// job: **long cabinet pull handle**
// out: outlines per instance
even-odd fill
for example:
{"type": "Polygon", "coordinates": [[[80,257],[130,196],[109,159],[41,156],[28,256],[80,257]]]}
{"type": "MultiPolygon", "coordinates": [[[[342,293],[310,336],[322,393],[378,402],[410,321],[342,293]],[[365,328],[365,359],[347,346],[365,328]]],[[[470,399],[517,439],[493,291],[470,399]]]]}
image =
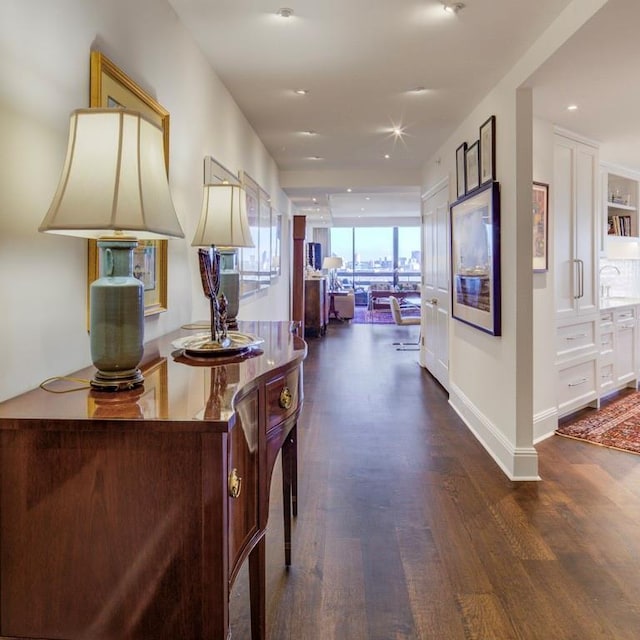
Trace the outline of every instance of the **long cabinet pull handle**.
{"type": "Polygon", "coordinates": [[[568,384],[569,387],[575,387],[584,384],[586,381],[587,383],[588,378],[585,377],[577,381],[568,384]]]}
{"type": "Polygon", "coordinates": [[[579,272],[580,291],[579,296],[580,298],[584,297],[584,264],[583,260],[579,259],[578,258],[579,272]]]}
{"type": "Polygon", "coordinates": [[[574,293],[573,298],[576,300],[580,298],[580,292],[579,269],[579,259],[573,259],[573,263],[574,293]]]}

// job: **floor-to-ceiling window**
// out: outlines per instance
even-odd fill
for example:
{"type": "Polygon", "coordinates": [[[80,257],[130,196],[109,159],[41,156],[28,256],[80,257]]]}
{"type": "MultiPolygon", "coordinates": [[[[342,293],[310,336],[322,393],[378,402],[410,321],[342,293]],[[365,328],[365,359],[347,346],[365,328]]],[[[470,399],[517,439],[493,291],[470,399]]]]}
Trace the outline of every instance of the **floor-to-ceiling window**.
{"type": "Polygon", "coordinates": [[[343,267],[338,270],[337,276],[342,285],[356,290],[356,304],[366,304],[366,292],[370,285],[387,284],[396,287],[400,285],[420,282],[420,227],[335,227],[330,229],[331,254],[343,258],[343,267]]]}

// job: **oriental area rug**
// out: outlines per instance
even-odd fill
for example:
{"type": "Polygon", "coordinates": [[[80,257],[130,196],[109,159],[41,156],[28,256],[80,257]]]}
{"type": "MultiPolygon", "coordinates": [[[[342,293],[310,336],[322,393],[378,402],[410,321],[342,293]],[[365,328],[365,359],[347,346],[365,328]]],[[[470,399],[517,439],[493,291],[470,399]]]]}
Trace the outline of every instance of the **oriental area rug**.
{"type": "MultiPolygon", "coordinates": [[[[365,307],[356,305],[354,317],[351,323],[358,324],[395,324],[391,311],[382,310],[370,311],[365,307]]],[[[403,309],[402,312],[403,316],[419,316],[419,309],[403,309]]]]}
{"type": "Polygon", "coordinates": [[[592,412],[574,422],[559,426],[556,432],[559,435],[589,442],[598,445],[633,453],[640,454],[640,392],[635,392],[612,401],[600,409],[592,412]]]}

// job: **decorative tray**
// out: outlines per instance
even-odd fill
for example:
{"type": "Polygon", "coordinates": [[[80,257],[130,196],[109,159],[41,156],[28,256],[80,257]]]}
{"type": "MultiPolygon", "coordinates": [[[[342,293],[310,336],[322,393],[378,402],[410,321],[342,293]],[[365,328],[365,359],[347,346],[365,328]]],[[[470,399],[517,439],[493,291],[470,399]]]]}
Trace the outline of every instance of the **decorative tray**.
{"type": "Polygon", "coordinates": [[[234,331],[228,331],[228,341],[224,344],[212,341],[210,333],[198,334],[181,338],[172,342],[172,346],[177,349],[182,349],[186,354],[202,357],[207,357],[226,356],[240,353],[254,348],[263,343],[264,339],[255,336],[234,331]]]}

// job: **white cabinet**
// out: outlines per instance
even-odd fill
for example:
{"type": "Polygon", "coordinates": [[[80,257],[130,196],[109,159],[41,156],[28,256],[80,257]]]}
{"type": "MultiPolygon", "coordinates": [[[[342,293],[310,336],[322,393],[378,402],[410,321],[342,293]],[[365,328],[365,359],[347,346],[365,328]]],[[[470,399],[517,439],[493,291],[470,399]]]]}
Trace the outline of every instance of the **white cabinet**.
{"type": "Polygon", "coordinates": [[[598,257],[600,244],[599,189],[599,176],[598,149],[596,145],[556,129],[554,137],[554,180],[553,184],[555,233],[554,238],[555,308],[557,328],[556,343],[556,369],[558,377],[558,412],[561,416],[598,401],[601,386],[599,364],[598,271],[598,257]]]}
{"type": "Polygon", "coordinates": [[[599,174],[598,147],[583,140],[575,139],[557,131],[554,137],[554,181],[553,186],[554,200],[555,242],[554,260],[555,280],[556,315],[559,322],[570,321],[583,314],[597,314],[598,302],[597,277],[600,229],[598,211],[599,174]]]}
{"type": "Polygon", "coordinates": [[[614,316],[615,324],[615,375],[617,387],[620,387],[632,383],[635,387],[636,379],[636,366],[635,357],[637,337],[636,318],[636,307],[616,309],[614,316]]]}
{"type": "Polygon", "coordinates": [[[601,310],[599,326],[599,391],[601,397],[626,386],[636,386],[637,378],[637,308],[633,306],[601,310]]]}

